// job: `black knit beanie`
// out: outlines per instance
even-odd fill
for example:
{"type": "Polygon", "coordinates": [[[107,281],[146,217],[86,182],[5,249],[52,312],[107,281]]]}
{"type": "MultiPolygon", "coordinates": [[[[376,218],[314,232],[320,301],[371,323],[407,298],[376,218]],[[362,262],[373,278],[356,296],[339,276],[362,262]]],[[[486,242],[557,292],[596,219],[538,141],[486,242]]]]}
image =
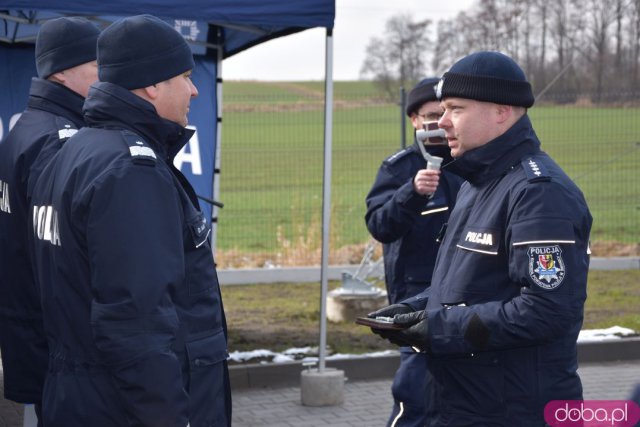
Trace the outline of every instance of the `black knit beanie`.
{"type": "Polygon", "coordinates": [[[407,99],[406,112],[407,116],[411,116],[411,114],[416,113],[423,104],[430,101],[437,101],[435,89],[439,81],[439,78],[425,78],[418,83],[409,93],[407,99]]]}
{"type": "Polygon", "coordinates": [[[139,15],[121,19],[115,22],[105,29],[98,39],[97,55],[99,80],[103,82],[109,82],[128,89],[134,89],[146,87],[172,78],[194,68],[194,62],[191,50],[181,34],[168,24],[160,19],[150,15],[139,15]]]}
{"type": "Polygon", "coordinates": [[[39,77],[45,79],[55,73],[89,62],[96,60],[96,43],[100,31],[95,25],[85,18],[73,17],[62,17],[47,21],[42,25],[37,35],[35,47],[36,66],[39,77]]]}
{"type": "Polygon", "coordinates": [[[534,98],[531,86],[527,80],[523,71],[513,59],[501,53],[492,51],[481,51],[469,55],[456,62],[443,76],[436,89],[438,98],[457,97],[505,105],[518,106],[529,108],[534,104],[534,98]]]}

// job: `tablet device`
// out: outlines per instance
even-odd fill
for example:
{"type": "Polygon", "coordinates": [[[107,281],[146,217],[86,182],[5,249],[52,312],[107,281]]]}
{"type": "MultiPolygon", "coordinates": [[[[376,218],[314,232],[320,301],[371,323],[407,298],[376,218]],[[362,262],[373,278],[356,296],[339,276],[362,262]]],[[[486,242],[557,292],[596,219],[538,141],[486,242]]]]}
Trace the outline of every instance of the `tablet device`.
{"type": "Polygon", "coordinates": [[[405,329],[405,326],[400,325],[393,323],[393,318],[389,317],[380,317],[374,318],[362,317],[358,317],[355,321],[356,324],[367,326],[375,329],[388,330],[400,330],[405,329]]]}

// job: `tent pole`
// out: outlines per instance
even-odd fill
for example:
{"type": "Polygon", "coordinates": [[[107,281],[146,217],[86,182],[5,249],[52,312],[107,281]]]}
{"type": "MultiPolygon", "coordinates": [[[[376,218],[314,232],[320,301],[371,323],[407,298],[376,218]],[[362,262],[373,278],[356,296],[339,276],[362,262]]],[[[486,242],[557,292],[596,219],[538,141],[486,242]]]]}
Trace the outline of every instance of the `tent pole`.
{"type": "Polygon", "coordinates": [[[319,358],[318,370],[322,373],[325,369],[327,320],[326,310],[328,287],[329,232],[330,226],[331,191],[332,156],[332,135],[333,79],[333,46],[332,29],[328,28],[326,32],[325,83],[325,105],[324,128],[323,194],[322,229],[321,274],[320,326],[320,335],[319,358]]]}
{"type": "MultiPolygon", "coordinates": [[[[212,175],[212,200],[219,200],[220,178],[221,150],[222,134],[223,81],[222,75],[223,55],[223,46],[219,44],[217,48],[216,83],[216,142],[213,174],[212,175]]],[[[219,208],[213,204],[211,207],[211,225],[212,229],[211,238],[211,243],[212,255],[215,257],[217,238],[219,208]]]]}

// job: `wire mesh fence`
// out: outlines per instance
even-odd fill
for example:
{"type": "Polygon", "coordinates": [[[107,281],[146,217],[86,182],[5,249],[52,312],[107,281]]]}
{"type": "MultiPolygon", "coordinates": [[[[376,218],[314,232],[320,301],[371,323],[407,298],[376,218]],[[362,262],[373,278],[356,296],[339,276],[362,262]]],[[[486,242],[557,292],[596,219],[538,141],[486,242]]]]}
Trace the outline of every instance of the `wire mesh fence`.
{"type": "MultiPolygon", "coordinates": [[[[225,86],[221,156],[220,200],[226,204],[220,212],[216,240],[216,259],[220,268],[228,268],[319,265],[320,261],[324,117],[323,88],[321,83],[289,83],[227,82],[225,86]]],[[[546,97],[528,112],[544,148],[565,170],[584,192],[593,215],[592,248],[595,256],[640,255],[640,183],[638,179],[640,162],[640,94],[611,94],[596,105],[589,94],[568,94],[562,97],[546,97]]],[[[338,82],[335,86],[333,112],[332,193],[330,236],[330,264],[359,263],[370,236],[364,222],[365,200],[381,162],[402,147],[401,110],[398,101],[388,99],[362,82],[338,82]]],[[[407,143],[413,143],[413,131],[406,128],[407,143]]]]}

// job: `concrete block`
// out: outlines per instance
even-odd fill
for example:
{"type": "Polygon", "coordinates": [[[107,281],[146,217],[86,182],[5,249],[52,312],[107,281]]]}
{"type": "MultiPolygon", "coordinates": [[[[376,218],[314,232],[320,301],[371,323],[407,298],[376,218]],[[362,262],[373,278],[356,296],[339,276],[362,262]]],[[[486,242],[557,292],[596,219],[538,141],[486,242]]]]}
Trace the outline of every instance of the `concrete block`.
{"type": "Polygon", "coordinates": [[[327,294],[327,320],[334,322],[351,322],[355,321],[356,317],[364,316],[368,313],[388,305],[386,292],[382,292],[374,294],[351,294],[340,292],[332,291],[327,294]]]}
{"type": "Polygon", "coordinates": [[[341,405],[344,401],[344,386],[345,380],[344,371],[331,368],[326,368],[321,372],[317,369],[309,369],[301,371],[301,402],[303,406],[311,406],[316,407],[341,405]]]}

